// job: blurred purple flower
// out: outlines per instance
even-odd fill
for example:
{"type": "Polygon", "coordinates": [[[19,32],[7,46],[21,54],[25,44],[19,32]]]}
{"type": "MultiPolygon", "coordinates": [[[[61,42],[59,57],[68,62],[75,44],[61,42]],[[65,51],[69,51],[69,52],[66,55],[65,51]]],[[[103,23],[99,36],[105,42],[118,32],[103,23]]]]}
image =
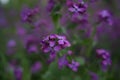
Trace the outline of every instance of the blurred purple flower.
{"type": "Polygon", "coordinates": [[[7,67],[7,72],[13,72],[14,76],[15,76],[15,80],[22,80],[22,75],[23,71],[22,67],[18,65],[16,60],[12,60],[7,67]]]}
{"type": "Polygon", "coordinates": [[[102,60],[101,65],[102,70],[105,72],[107,71],[109,65],[111,65],[111,60],[109,59],[104,59],[106,60],[102,60]]]}
{"type": "Polygon", "coordinates": [[[16,50],[16,41],[14,40],[9,40],[7,44],[7,54],[10,55],[14,54],[16,50]]]}
{"type": "Polygon", "coordinates": [[[71,50],[68,50],[67,54],[71,56],[73,53],[71,50]]]}
{"type": "Polygon", "coordinates": [[[21,13],[21,17],[23,21],[31,23],[33,19],[34,16],[39,12],[39,8],[37,7],[33,8],[35,9],[24,8],[21,13]]]}
{"type": "Polygon", "coordinates": [[[67,2],[68,10],[73,13],[85,14],[84,13],[86,12],[87,5],[81,0],[80,1],[76,3],[71,1],[72,0],[67,0],[67,2]]]}
{"type": "Polygon", "coordinates": [[[91,80],[99,80],[99,76],[95,73],[90,71],[89,74],[91,78],[91,80]]]}
{"type": "Polygon", "coordinates": [[[31,70],[31,71],[33,74],[36,73],[41,70],[42,66],[43,65],[39,62],[36,62],[32,65],[31,70]]]}
{"type": "Polygon", "coordinates": [[[109,52],[103,49],[97,49],[96,52],[97,52],[97,56],[100,58],[105,59],[109,58],[110,56],[109,52]]]}
{"type": "Polygon", "coordinates": [[[30,53],[35,53],[33,52],[37,53],[38,51],[38,49],[36,45],[31,45],[28,49],[29,54],[30,53]]]}
{"type": "Polygon", "coordinates": [[[22,80],[22,72],[23,72],[21,67],[18,67],[14,69],[14,73],[16,80],[22,80]]]}
{"type": "Polygon", "coordinates": [[[73,60],[72,59],[72,63],[68,64],[68,67],[74,71],[75,72],[79,71],[78,70],[79,65],[80,66],[79,62],[77,62],[73,60]]]}
{"type": "Polygon", "coordinates": [[[55,5],[55,1],[53,0],[48,0],[47,9],[50,13],[51,12],[55,5]]]}
{"type": "Polygon", "coordinates": [[[66,55],[64,55],[58,59],[58,67],[61,69],[66,66],[68,65],[68,61],[66,55]]]}
{"type": "Polygon", "coordinates": [[[37,53],[38,52],[38,48],[37,50],[39,40],[36,36],[32,35],[30,35],[26,37],[24,41],[24,45],[26,49],[29,53],[33,53],[31,52],[37,53]]]}
{"type": "Polygon", "coordinates": [[[107,50],[101,49],[97,49],[96,52],[97,52],[97,56],[102,59],[101,63],[101,67],[104,72],[106,72],[108,67],[108,66],[112,64],[112,62],[110,58],[110,54],[107,50]]]}
{"type": "Polygon", "coordinates": [[[21,37],[25,36],[26,35],[26,31],[25,28],[24,28],[20,26],[19,25],[16,29],[16,33],[21,37]]]}
{"type": "Polygon", "coordinates": [[[109,11],[107,10],[103,10],[98,13],[99,22],[105,22],[109,24],[110,25],[114,24],[113,23],[112,17],[109,11]]]}
{"type": "Polygon", "coordinates": [[[7,47],[11,48],[9,47],[15,47],[16,45],[16,41],[14,40],[9,40],[7,44],[7,47]]]}

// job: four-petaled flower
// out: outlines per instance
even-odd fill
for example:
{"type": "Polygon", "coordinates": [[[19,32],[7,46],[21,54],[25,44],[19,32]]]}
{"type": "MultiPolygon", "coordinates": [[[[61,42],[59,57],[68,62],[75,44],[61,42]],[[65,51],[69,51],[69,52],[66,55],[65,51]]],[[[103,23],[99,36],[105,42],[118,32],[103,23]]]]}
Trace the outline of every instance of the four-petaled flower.
{"type": "Polygon", "coordinates": [[[77,2],[79,3],[70,2],[72,1],[67,1],[68,10],[73,13],[75,13],[84,14],[86,11],[87,5],[82,1],[77,2]]]}

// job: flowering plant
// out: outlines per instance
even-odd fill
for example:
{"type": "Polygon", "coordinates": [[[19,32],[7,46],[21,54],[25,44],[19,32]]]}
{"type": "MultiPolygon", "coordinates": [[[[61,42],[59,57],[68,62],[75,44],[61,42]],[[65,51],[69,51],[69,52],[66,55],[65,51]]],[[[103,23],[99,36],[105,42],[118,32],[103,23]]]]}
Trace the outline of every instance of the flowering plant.
{"type": "MultiPolygon", "coordinates": [[[[27,0],[29,5],[23,5],[22,1],[16,1],[16,3],[11,0],[11,4],[18,4],[19,8],[15,8],[8,10],[9,14],[7,13],[5,14],[9,16],[3,16],[5,12],[5,4],[0,7],[0,36],[2,36],[0,42],[1,42],[0,49],[0,59],[1,63],[0,68],[0,80],[111,80],[120,79],[120,78],[113,77],[117,74],[120,74],[119,68],[120,66],[118,62],[119,57],[114,57],[114,53],[118,53],[119,49],[113,47],[111,42],[116,43],[112,41],[118,40],[120,35],[119,30],[120,30],[120,26],[118,21],[119,17],[115,17],[114,11],[109,5],[103,6],[104,1],[96,0],[40,0],[36,1],[32,0],[30,2],[27,0]],[[9,37],[3,37],[7,35],[9,37]],[[20,11],[18,12],[14,10],[20,11]],[[114,29],[117,28],[118,30],[114,29]]],[[[117,9],[118,6],[114,5],[117,9]]],[[[117,0],[114,2],[119,1],[117,0]]]]}

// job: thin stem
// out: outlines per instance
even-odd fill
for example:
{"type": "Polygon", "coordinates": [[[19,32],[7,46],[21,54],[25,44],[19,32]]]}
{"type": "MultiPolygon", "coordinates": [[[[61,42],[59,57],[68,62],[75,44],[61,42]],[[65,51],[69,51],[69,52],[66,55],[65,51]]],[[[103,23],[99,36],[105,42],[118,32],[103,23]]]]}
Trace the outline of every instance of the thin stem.
{"type": "Polygon", "coordinates": [[[21,53],[20,57],[21,55],[21,60],[23,69],[23,73],[22,80],[31,80],[31,75],[29,65],[28,61],[25,55],[21,53]]]}
{"type": "MultiPolygon", "coordinates": [[[[70,36],[68,35],[66,29],[63,27],[61,27],[60,22],[60,18],[59,18],[55,20],[53,19],[54,24],[55,28],[55,33],[59,34],[63,33],[68,37],[70,36]]],[[[57,17],[57,16],[56,15],[56,17],[57,17]]]]}
{"type": "Polygon", "coordinates": [[[99,23],[95,23],[93,29],[92,27],[92,32],[90,36],[90,42],[88,46],[87,47],[87,51],[86,49],[87,53],[86,51],[88,57],[89,57],[93,47],[94,47],[94,43],[93,45],[94,41],[94,38],[96,33],[97,25],[98,27],[99,23]]]}

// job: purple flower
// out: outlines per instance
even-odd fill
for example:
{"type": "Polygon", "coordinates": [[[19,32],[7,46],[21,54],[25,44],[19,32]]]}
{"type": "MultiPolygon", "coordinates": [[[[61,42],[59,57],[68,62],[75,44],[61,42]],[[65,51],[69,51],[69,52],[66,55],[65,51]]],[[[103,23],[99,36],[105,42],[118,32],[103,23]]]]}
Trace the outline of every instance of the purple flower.
{"type": "Polygon", "coordinates": [[[108,66],[106,65],[111,65],[111,60],[109,59],[104,60],[102,61],[102,65],[108,66]]]}
{"type": "Polygon", "coordinates": [[[109,24],[110,25],[114,24],[113,23],[112,17],[109,11],[107,10],[103,10],[98,13],[99,22],[105,22],[109,24]]]}
{"type": "Polygon", "coordinates": [[[108,71],[107,70],[107,67],[112,64],[112,62],[110,58],[110,54],[107,50],[101,49],[97,49],[97,51],[96,49],[97,55],[101,60],[102,58],[101,63],[101,67],[104,72],[108,71]]]}
{"type": "Polygon", "coordinates": [[[111,65],[111,60],[109,59],[104,59],[106,60],[102,60],[101,65],[101,69],[105,72],[106,72],[109,65],[111,65]]]}
{"type": "Polygon", "coordinates": [[[34,16],[39,12],[39,8],[37,7],[33,9],[25,8],[22,10],[21,17],[23,21],[31,23],[33,19],[34,16]]]}
{"type": "Polygon", "coordinates": [[[42,43],[42,48],[43,52],[47,53],[53,51],[58,52],[63,49],[71,46],[71,45],[68,40],[67,40],[65,36],[55,35],[57,34],[52,34],[48,36],[42,40],[41,45],[42,43]]]}
{"type": "Polygon", "coordinates": [[[61,69],[66,66],[68,65],[68,61],[65,54],[64,56],[63,54],[63,56],[59,58],[58,63],[58,67],[61,69]]]}
{"type": "Polygon", "coordinates": [[[38,50],[38,49],[36,45],[31,45],[28,49],[29,54],[30,53],[32,53],[36,52],[37,54],[38,50]]]}
{"type": "Polygon", "coordinates": [[[48,0],[47,9],[50,13],[53,8],[54,8],[55,2],[54,0],[48,0]]]}
{"type": "Polygon", "coordinates": [[[109,52],[103,49],[97,49],[96,52],[97,52],[97,56],[100,58],[105,59],[110,58],[110,56],[109,52]]]}
{"type": "Polygon", "coordinates": [[[91,80],[99,80],[99,76],[95,73],[90,71],[89,74],[91,78],[91,80]]]}
{"type": "Polygon", "coordinates": [[[37,53],[38,52],[38,48],[36,47],[38,47],[38,43],[39,39],[36,37],[32,35],[26,37],[24,42],[25,48],[29,53],[33,53],[31,52],[37,53]]]}
{"type": "Polygon", "coordinates": [[[31,72],[34,73],[35,73],[41,70],[42,66],[43,65],[39,62],[35,62],[32,66],[31,68],[31,72]]]}
{"type": "Polygon", "coordinates": [[[49,56],[48,63],[50,63],[54,61],[56,57],[56,52],[54,51],[52,51],[49,56]]]}
{"type": "Polygon", "coordinates": [[[68,10],[73,13],[75,13],[84,14],[86,11],[87,5],[82,1],[77,2],[79,3],[75,3],[69,0],[67,2],[68,10]]]}
{"type": "Polygon", "coordinates": [[[14,73],[16,80],[22,80],[22,72],[23,72],[21,67],[18,67],[14,69],[14,73]]]}
{"type": "Polygon", "coordinates": [[[68,50],[67,54],[70,55],[72,55],[74,53],[70,50],[68,50]]]}
{"type": "Polygon", "coordinates": [[[22,66],[21,68],[18,64],[17,66],[17,61],[16,60],[12,60],[9,64],[9,66],[7,66],[7,71],[9,72],[13,72],[14,76],[15,76],[15,80],[22,80],[22,75],[23,71],[22,66]]]}
{"type": "Polygon", "coordinates": [[[58,52],[61,50],[71,46],[71,45],[68,40],[67,40],[65,36],[61,36],[56,34],[52,34],[44,38],[41,42],[42,47],[42,51],[45,53],[49,53],[49,56],[48,63],[50,63],[55,60],[57,53],[58,52]]]}
{"type": "Polygon", "coordinates": [[[9,40],[7,44],[7,54],[10,55],[15,53],[16,49],[16,41],[14,40],[9,40]]]}
{"type": "Polygon", "coordinates": [[[71,64],[68,64],[69,69],[70,68],[75,72],[79,71],[78,70],[79,65],[80,66],[79,62],[75,62],[73,59],[71,64]]]}
{"type": "Polygon", "coordinates": [[[9,40],[7,44],[7,47],[11,48],[9,47],[15,47],[16,45],[16,41],[14,40],[9,40]]]}
{"type": "Polygon", "coordinates": [[[16,30],[16,33],[21,37],[25,36],[26,35],[26,31],[23,27],[19,26],[18,26],[16,30]]]}

